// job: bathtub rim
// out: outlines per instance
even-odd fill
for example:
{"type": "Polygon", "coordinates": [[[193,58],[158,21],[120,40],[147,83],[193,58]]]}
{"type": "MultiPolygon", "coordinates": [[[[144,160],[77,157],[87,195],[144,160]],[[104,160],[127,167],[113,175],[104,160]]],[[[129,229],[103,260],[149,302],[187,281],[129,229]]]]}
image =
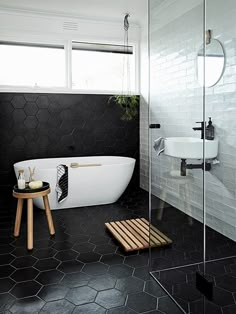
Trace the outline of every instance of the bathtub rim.
{"type": "MultiPolygon", "coordinates": [[[[136,163],[136,159],[132,157],[118,156],[104,156],[106,155],[98,156],[93,156],[89,155],[91,156],[82,156],[64,157],[58,157],[42,158],[38,158],[25,160],[19,161],[13,164],[14,170],[15,168],[16,167],[20,165],[18,164],[24,163],[38,161],[43,161],[55,159],[66,159],[85,158],[92,158],[90,157],[99,158],[99,157],[106,158],[118,158],[122,159],[127,160],[127,162],[117,163],[105,164],[101,164],[102,167],[109,167],[117,165],[121,166],[124,165],[129,164],[136,163]]],[[[52,168],[53,167],[46,167],[46,168],[42,166],[42,168],[40,165],[40,169],[42,170],[46,170],[55,169],[56,167],[56,166],[52,168]]],[[[73,169],[77,169],[80,167],[76,168],[73,168],[69,167],[68,168],[73,169]]],[[[24,166],[23,164],[22,167],[24,166]]]]}

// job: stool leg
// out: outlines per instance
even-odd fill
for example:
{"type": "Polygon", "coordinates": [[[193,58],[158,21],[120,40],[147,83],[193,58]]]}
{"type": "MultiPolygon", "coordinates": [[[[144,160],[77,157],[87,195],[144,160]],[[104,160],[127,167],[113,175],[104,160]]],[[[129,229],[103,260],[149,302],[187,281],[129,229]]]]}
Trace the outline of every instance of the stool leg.
{"type": "Polygon", "coordinates": [[[18,199],[17,206],[16,216],[15,220],[14,235],[16,237],[18,237],[20,233],[21,219],[22,215],[23,201],[25,200],[21,199],[18,199]]]}
{"type": "Polygon", "coordinates": [[[46,214],[47,219],[49,228],[50,235],[54,235],[55,233],[54,225],[53,222],[52,218],[51,211],[49,203],[48,196],[46,195],[47,196],[43,196],[43,198],[46,214]]]}
{"type": "Polygon", "coordinates": [[[33,248],[33,201],[32,199],[28,199],[27,202],[27,246],[28,250],[32,250],[33,248]]]}

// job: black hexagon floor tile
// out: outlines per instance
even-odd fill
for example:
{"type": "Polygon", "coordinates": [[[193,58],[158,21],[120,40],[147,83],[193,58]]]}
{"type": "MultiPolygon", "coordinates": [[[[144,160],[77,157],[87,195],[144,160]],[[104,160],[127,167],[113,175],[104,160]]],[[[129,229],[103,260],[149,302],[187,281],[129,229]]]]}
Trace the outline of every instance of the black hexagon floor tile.
{"type": "Polygon", "coordinates": [[[17,282],[33,280],[39,273],[39,271],[32,267],[27,267],[29,268],[22,268],[15,271],[11,276],[11,278],[17,282]]]}
{"type": "Polygon", "coordinates": [[[103,264],[99,262],[94,262],[96,263],[85,264],[84,269],[83,267],[83,272],[87,273],[89,275],[100,275],[106,273],[108,269],[108,265],[103,264]]]}
{"type": "Polygon", "coordinates": [[[16,299],[11,295],[8,293],[2,293],[4,294],[0,294],[0,312],[4,311],[9,309],[16,299]]]}
{"type": "Polygon", "coordinates": [[[96,246],[96,249],[95,247],[94,252],[101,254],[104,254],[115,253],[115,252],[117,248],[116,246],[109,244],[104,244],[96,246]]]}
{"type": "Polygon", "coordinates": [[[60,241],[60,242],[67,241],[70,237],[69,235],[65,234],[65,232],[61,230],[61,229],[57,227],[57,231],[53,237],[53,241],[55,242],[60,241]]]}
{"type": "Polygon", "coordinates": [[[4,278],[0,279],[0,293],[4,293],[9,291],[15,284],[15,282],[9,278],[4,278]]]}
{"type": "Polygon", "coordinates": [[[51,247],[59,251],[62,251],[67,250],[72,248],[73,244],[73,242],[67,241],[59,241],[57,242],[51,247]]]}
{"type": "Polygon", "coordinates": [[[97,245],[101,245],[106,244],[110,241],[110,237],[108,236],[104,237],[106,236],[92,236],[89,241],[89,242],[94,244],[97,245]]]}
{"type": "MultiPolygon", "coordinates": [[[[152,268],[155,269],[159,269],[157,270],[171,268],[175,266],[173,259],[166,258],[160,257],[152,259],[152,268]]],[[[202,259],[203,258],[199,259],[200,260],[195,262],[200,262],[202,259]]]]}
{"type": "Polygon", "coordinates": [[[34,296],[38,293],[42,286],[38,282],[34,281],[27,281],[25,282],[17,283],[10,292],[13,295],[17,298],[24,298],[32,296],[34,296]]]}
{"type": "Polygon", "coordinates": [[[106,310],[97,304],[95,303],[91,303],[87,304],[78,306],[77,305],[73,313],[74,314],[94,314],[92,313],[101,314],[105,314],[106,310]]]}
{"type": "Polygon", "coordinates": [[[40,312],[40,314],[71,314],[73,311],[75,306],[71,303],[64,299],[62,300],[60,300],[48,302],[44,305],[40,312]]]}
{"type": "Polygon", "coordinates": [[[53,269],[57,268],[57,267],[60,263],[61,262],[54,258],[45,258],[47,259],[42,259],[38,260],[36,264],[33,266],[40,271],[52,270],[53,269]]]}
{"type": "Polygon", "coordinates": [[[9,264],[12,262],[13,266],[15,267],[13,263],[15,257],[13,255],[9,254],[2,254],[0,260],[0,265],[4,265],[9,264]]]}
{"type": "MultiPolygon", "coordinates": [[[[236,265],[234,264],[232,265],[230,265],[229,268],[230,271],[235,278],[236,274],[236,265]]],[[[216,273],[216,275],[220,273],[222,274],[225,272],[223,271],[220,272],[219,270],[218,272],[216,271],[215,275],[216,273]]],[[[222,264],[220,264],[223,268],[224,270],[224,265],[222,264]]],[[[209,274],[209,269],[208,272],[209,274]]]]}
{"type": "Polygon", "coordinates": [[[131,309],[130,309],[127,307],[119,307],[117,308],[109,309],[107,312],[107,314],[135,314],[136,312],[131,309]]]}
{"type": "Polygon", "coordinates": [[[80,305],[93,302],[94,301],[97,294],[97,291],[89,287],[85,286],[83,287],[73,288],[67,293],[66,298],[67,300],[76,305],[80,305]]]}
{"type": "Polygon", "coordinates": [[[214,299],[214,303],[221,306],[222,307],[229,305],[231,305],[235,304],[234,298],[232,293],[223,289],[222,289],[218,287],[214,287],[213,292],[214,299]]]}
{"type": "Polygon", "coordinates": [[[65,274],[64,278],[62,279],[60,283],[63,285],[71,288],[83,286],[88,284],[88,283],[91,278],[92,277],[86,274],[81,272],[79,272],[75,273],[65,274]]]}
{"type": "Polygon", "coordinates": [[[79,243],[88,242],[90,237],[88,236],[90,235],[82,234],[78,234],[78,226],[76,232],[70,232],[70,230],[67,230],[66,232],[69,236],[70,241],[71,241],[78,244],[79,243]]]}
{"type": "Polygon", "coordinates": [[[73,246],[73,250],[77,251],[79,253],[85,253],[92,252],[94,250],[95,246],[94,244],[88,242],[84,242],[86,243],[76,244],[73,246]]]}
{"type": "MultiPolygon", "coordinates": [[[[207,301],[208,300],[203,301],[203,299],[201,300],[195,301],[190,304],[190,307],[191,313],[196,314],[200,313],[213,314],[221,314],[222,312],[220,307],[216,305],[211,302],[207,301]]],[[[177,313],[179,314],[178,311],[177,313]]]]}
{"type": "Polygon", "coordinates": [[[139,313],[147,312],[148,311],[155,310],[157,306],[157,299],[154,297],[144,292],[141,292],[137,293],[128,295],[127,306],[135,311],[139,313]]]}
{"type": "Polygon", "coordinates": [[[14,268],[10,265],[2,265],[4,266],[0,266],[0,278],[2,278],[10,276],[15,270],[15,268],[14,268]]]}
{"type": "Polygon", "coordinates": [[[12,243],[13,248],[14,247],[15,248],[22,248],[24,247],[25,249],[26,240],[25,233],[25,229],[22,233],[21,231],[21,236],[14,239],[16,240],[12,243]]]}
{"type": "Polygon", "coordinates": [[[229,306],[225,306],[223,309],[223,314],[235,314],[236,312],[236,305],[231,305],[229,306]]]}
{"type": "Polygon", "coordinates": [[[12,263],[11,265],[15,267],[16,268],[24,268],[32,266],[38,261],[35,257],[31,256],[22,256],[24,257],[19,257],[15,258],[15,259],[12,263]]]}
{"type": "Polygon", "coordinates": [[[126,264],[132,267],[140,267],[147,266],[148,264],[148,256],[134,255],[136,256],[129,256],[125,258],[124,264],[126,264]]]}
{"type": "Polygon", "coordinates": [[[114,254],[106,254],[104,255],[103,255],[100,261],[105,264],[110,265],[122,264],[124,260],[124,257],[120,256],[122,255],[114,254]]]}
{"type": "Polygon", "coordinates": [[[134,273],[133,276],[134,276],[141,279],[145,281],[148,280],[150,280],[151,277],[149,272],[149,268],[146,266],[144,267],[139,267],[134,269],[134,273]]]}
{"type": "MultiPolygon", "coordinates": [[[[225,268],[223,264],[222,263],[212,262],[211,263],[207,263],[205,267],[207,273],[211,275],[215,275],[222,274],[222,276],[225,272],[225,268]]],[[[200,265],[200,271],[203,271],[203,265],[200,265]]]]}
{"type": "Polygon", "coordinates": [[[178,271],[178,269],[176,270],[172,269],[174,270],[171,270],[160,272],[160,280],[163,281],[168,282],[173,284],[176,283],[185,283],[186,281],[186,275],[182,272],[178,271]]]}
{"type": "Polygon", "coordinates": [[[11,253],[12,255],[16,257],[20,257],[31,256],[33,253],[33,251],[28,251],[26,247],[18,247],[14,249],[11,253]]]}
{"type": "Polygon", "coordinates": [[[40,249],[36,250],[33,252],[33,256],[39,259],[43,259],[51,257],[52,257],[58,252],[55,249],[51,248],[48,248],[44,249],[40,249]]]}
{"type": "Polygon", "coordinates": [[[16,314],[27,314],[38,313],[41,309],[44,306],[45,302],[37,297],[28,297],[30,298],[26,298],[18,300],[14,303],[10,309],[11,313],[16,314]]]}
{"type": "Polygon", "coordinates": [[[133,268],[126,265],[121,264],[119,265],[113,265],[109,268],[109,272],[110,274],[116,276],[114,277],[121,278],[131,276],[134,270],[133,268]]]}
{"type": "Polygon", "coordinates": [[[70,250],[63,250],[59,252],[55,255],[55,258],[61,261],[64,261],[75,260],[78,255],[78,253],[73,250],[69,249],[70,250]]]}
{"type": "Polygon", "coordinates": [[[144,291],[151,295],[155,296],[153,297],[159,297],[157,298],[165,296],[167,294],[164,291],[157,282],[153,279],[146,281],[145,286],[145,287],[144,291]]]}
{"type": "Polygon", "coordinates": [[[216,284],[217,286],[226,290],[230,292],[236,292],[236,278],[232,276],[226,275],[221,275],[223,276],[216,277],[216,284]]]}
{"type": "Polygon", "coordinates": [[[98,293],[95,302],[107,309],[113,308],[121,306],[125,304],[126,295],[116,289],[109,289],[111,290],[106,290],[99,292],[98,293]]]}
{"type": "Polygon", "coordinates": [[[78,260],[84,263],[89,263],[98,262],[100,260],[101,256],[100,254],[93,252],[90,252],[86,253],[82,253],[77,257],[77,261],[78,260]]]}
{"type": "MultiPolygon", "coordinates": [[[[158,301],[158,308],[161,312],[169,314],[183,314],[183,313],[170,298],[171,297],[165,296],[163,297],[161,297],[158,301]]],[[[200,312],[198,313],[200,314],[200,312]]],[[[208,314],[207,312],[206,314],[208,314]]]]}
{"type": "Polygon", "coordinates": [[[61,272],[55,269],[54,270],[44,271],[40,273],[36,279],[40,284],[45,285],[57,283],[63,278],[64,274],[61,272]]]}
{"type": "Polygon", "coordinates": [[[58,266],[58,270],[62,271],[60,272],[69,273],[78,272],[83,268],[84,264],[76,260],[70,260],[68,261],[64,261],[58,266]]]}
{"type": "MultiPolygon", "coordinates": [[[[43,307],[45,313],[84,313],[88,312],[112,314],[135,313],[142,312],[145,304],[145,313],[180,314],[178,307],[170,302],[161,288],[150,276],[147,264],[148,251],[133,252],[129,253],[125,252],[104,228],[104,223],[108,221],[130,218],[145,214],[142,209],[149,203],[144,199],[145,192],[140,191],[131,193],[129,197],[123,196],[117,204],[76,209],[69,209],[65,211],[54,211],[53,216],[56,232],[55,237],[50,237],[44,213],[40,210],[35,209],[35,219],[34,224],[37,237],[34,242],[35,248],[31,253],[26,250],[26,233],[22,228],[21,237],[16,240],[10,237],[12,233],[12,227],[8,229],[0,222],[4,229],[5,238],[0,235],[0,266],[0,276],[8,275],[13,269],[12,275],[15,280],[10,277],[0,279],[0,309],[5,314],[10,309],[11,313],[31,313],[35,302],[36,314],[43,307]],[[81,304],[76,306],[69,301],[63,302],[68,295],[76,300],[79,294],[69,294],[75,288],[92,289],[92,296],[85,292],[81,293],[81,299],[74,302],[89,302],[82,300],[88,298],[90,303],[81,304]],[[139,300],[139,293],[146,295],[159,302],[159,309],[150,310],[150,305],[152,301],[147,304],[139,300]],[[136,310],[130,309],[129,304],[135,294],[137,299],[136,310]],[[97,304],[96,297],[101,301],[107,308],[97,304]],[[12,292],[23,300],[15,301],[12,292]],[[33,281],[35,271],[40,272],[33,281]],[[29,281],[14,281],[32,279],[29,281]],[[44,307],[44,302],[49,306],[44,307]]],[[[166,233],[171,229],[169,236],[175,240],[172,247],[154,249],[152,253],[156,267],[166,267],[170,264],[182,262],[183,255],[189,258],[191,249],[192,255],[199,258],[199,223],[195,223],[190,227],[185,221],[187,216],[171,208],[165,208],[168,218],[158,222],[166,233]],[[180,222],[177,227],[176,221],[180,222]]],[[[226,280],[234,281],[236,270],[236,258],[229,261],[225,260],[207,264],[207,269],[217,283],[215,304],[207,301],[207,314],[234,314],[236,290],[234,293],[234,283],[229,284],[226,280]]],[[[201,314],[203,300],[192,301],[190,290],[186,285],[185,279],[194,287],[195,272],[202,269],[196,265],[196,269],[184,267],[168,274],[163,272],[160,276],[166,288],[171,288],[175,294],[175,298],[184,307],[187,303],[183,299],[188,297],[188,305],[192,310],[192,314],[201,314]]],[[[226,247],[231,248],[232,243],[224,239],[219,234],[211,233],[210,239],[214,240],[219,246],[219,250],[225,254],[226,247]]],[[[34,131],[39,135],[48,139],[47,129],[34,131]]],[[[14,219],[9,217],[6,223],[14,223],[14,219]]],[[[207,249],[214,255],[214,250],[207,249]]],[[[16,206],[14,202],[14,215],[16,206]]]]}
{"type": "Polygon", "coordinates": [[[106,274],[102,275],[93,277],[89,282],[88,285],[98,291],[100,291],[108,289],[114,288],[116,283],[116,279],[115,277],[108,274],[106,274]]]}
{"type": "Polygon", "coordinates": [[[202,295],[196,288],[196,286],[189,283],[179,283],[181,284],[176,284],[172,286],[173,288],[173,295],[185,301],[196,301],[200,299],[201,299],[202,295]]]}
{"type": "Polygon", "coordinates": [[[8,310],[4,311],[0,314],[13,314],[8,310]]]}
{"type": "Polygon", "coordinates": [[[0,245],[0,254],[4,254],[13,252],[14,248],[14,247],[8,244],[4,244],[0,245]]]}
{"type": "MultiPolygon", "coordinates": [[[[154,310],[152,311],[145,312],[145,314],[166,314],[158,310],[154,310]]],[[[171,313],[170,312],[170,314],[171,314],[171,313]]]]}
{"type": "Polygon", "coordinates": [[[38,240],[34,241],[34,248],[36,249],[40,249],[47,248],[51,247],[54,243],[52,240],[48,239],[44,239],[42,240],[38,240]]]}
{"type": "Polygon", "coordinates": [[[117,280],[115,288],[119,290],[124,292],[125,293],[132,293],[139,292],[143,291],[144,283],[145,282],[137,278],[133,277],[127,277],[125,278],[121,278],[117,280]]]}
{"type": "Polygon", "coordinates": [[[38,296],[42,299],[47,302],[49,301],[53,301],[65,298],[65,297],[69,290],[70,289],[65,286],[57,284],[51,284],[53,285],[48,285],[43,287],[38,294],[38,296]]]}

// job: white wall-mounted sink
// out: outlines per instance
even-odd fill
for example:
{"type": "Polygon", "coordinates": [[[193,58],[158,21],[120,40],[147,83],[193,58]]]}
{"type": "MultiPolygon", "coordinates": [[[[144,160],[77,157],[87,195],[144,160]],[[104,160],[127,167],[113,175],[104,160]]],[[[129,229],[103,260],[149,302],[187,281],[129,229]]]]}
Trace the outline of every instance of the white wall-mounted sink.
{"type": "MultiPolygon", "coordinates": [[[[190,137],[169,137],[165,139],[165,148],[164,152],[166,155],[178,158],[185,159],[203,159],[203,140],[201,139],[190,137]]],[[[205,140],[205,158],[208,159],[216,158],[218,153],[218,140],[205,140]]]]}

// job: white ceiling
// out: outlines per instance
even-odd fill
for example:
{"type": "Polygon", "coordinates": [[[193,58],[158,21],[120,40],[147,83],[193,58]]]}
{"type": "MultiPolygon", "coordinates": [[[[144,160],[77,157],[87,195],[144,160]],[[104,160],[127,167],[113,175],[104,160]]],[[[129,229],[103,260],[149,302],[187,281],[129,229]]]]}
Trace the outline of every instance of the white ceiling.
{"type": "Polygon", "coordinates": [[[73,16],[96,19],[103,20],[113,20],[117,21],[124,18],[125,13],[131,13],[130,22],[132,21],[135,23],[142,24],[147,14],[147,0],[19,0],[0,0],[0,8],[28,10],[33,11],[39,11],[43,13],[53,13],[73,16]]]}

